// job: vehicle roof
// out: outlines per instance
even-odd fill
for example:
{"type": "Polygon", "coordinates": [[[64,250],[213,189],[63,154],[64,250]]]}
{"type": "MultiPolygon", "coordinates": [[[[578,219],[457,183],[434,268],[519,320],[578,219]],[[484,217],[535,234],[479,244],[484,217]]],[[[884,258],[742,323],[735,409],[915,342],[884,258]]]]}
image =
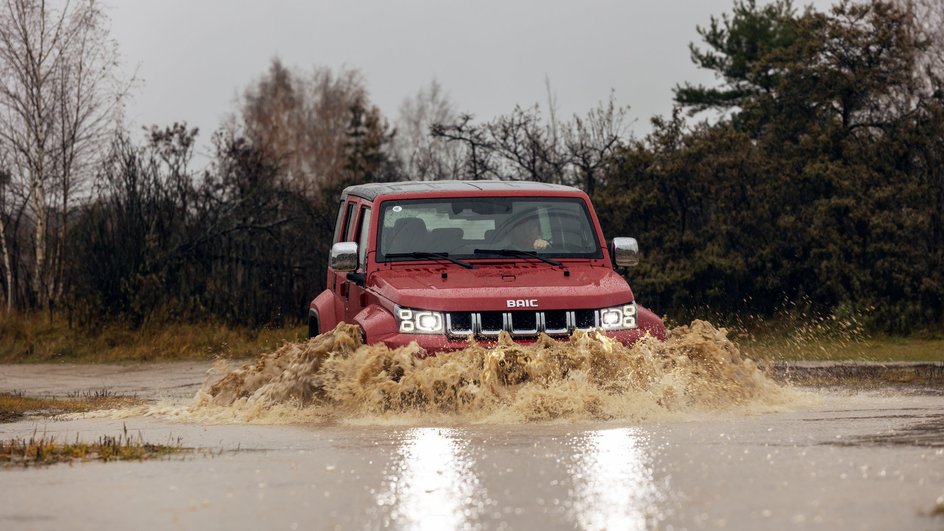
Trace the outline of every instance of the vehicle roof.
{"type": "Polygon", "coordinates": [[[527,181],[508,181],[486,180],[463,181],[449,180],[447,181],[416,181],[381,183],[373,183],[350,186],[343,190],[342,199],[352,195],[372,201],[379,196],[385,195],[408,194],[470,192],[480,191],[493,192],[511,191],[518,192],[561,192],[582,193],[579,189],[568,186],[527,181]]]}

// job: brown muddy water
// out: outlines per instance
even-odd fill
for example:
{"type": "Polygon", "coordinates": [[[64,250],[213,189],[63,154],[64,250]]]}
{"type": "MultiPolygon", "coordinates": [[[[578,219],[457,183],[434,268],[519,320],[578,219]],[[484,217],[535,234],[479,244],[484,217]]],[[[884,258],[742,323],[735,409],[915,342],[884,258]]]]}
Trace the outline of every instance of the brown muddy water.
{"type": "Polygon", "coordinates": [[[579,334],[566,344],[547,340],[525,348],[504,339],[493,349],[474,345],[456,354],[419,358],[415,350],[361,346],[357,335],[344,327],[303,344],[289,344],[244,366],[232,368],[189,363],[124,366],[0,366],[0,390],[50,395],[105,388],[154,400],[151,404],[131,409],[0,424],[0,439],[29,436],[36,431],[72,441],[116,434],[126,429],[153,443],[181,440],[185,446],[214,450],[158,462],[82,463],[41,468],[0,469],[0,529],[534,529],[810,529],[944,529],[944,397],[937,388],[796,388],[779,384],[741,355],[720,331],[703,322],[672,330],[667,342],[642,341],[630,349],[592,334],[579,334]]]}

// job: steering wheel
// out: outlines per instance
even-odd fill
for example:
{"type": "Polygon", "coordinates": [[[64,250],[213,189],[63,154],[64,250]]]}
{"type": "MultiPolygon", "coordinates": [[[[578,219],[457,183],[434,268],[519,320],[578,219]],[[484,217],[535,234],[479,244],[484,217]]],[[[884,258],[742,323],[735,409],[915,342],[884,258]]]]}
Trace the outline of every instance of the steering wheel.
{"type": "Polygon", "coordinates": [[[488,242],[491,244],[506,240],[509,235],[520,229],[521,225],[529,221],[539,222],[539,218],[535,212],[526,212],[509,217],[494,229],[494,232],[488,242]]]}

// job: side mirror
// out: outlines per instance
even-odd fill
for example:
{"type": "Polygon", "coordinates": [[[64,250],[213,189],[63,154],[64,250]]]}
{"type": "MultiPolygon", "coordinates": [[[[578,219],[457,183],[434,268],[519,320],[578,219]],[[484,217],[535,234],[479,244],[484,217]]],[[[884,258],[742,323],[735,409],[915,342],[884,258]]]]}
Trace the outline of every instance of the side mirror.
{"type": "Polygon", "coordinates": [[[634,266],[639,263],[638,248],[638,244],[635,238],[625,237],[618,237],[613,239],[612,244],[612,253],[615,264],[619,267],[634,266]]]}
{"type": "Polygon", "coordinates": [[[354,242],[338,242],[333,245],[330,252],[329,261],[329,267],[333,269],[337,272],[348,272],[355,271],[358,266],[358,245],[354,242]]]}

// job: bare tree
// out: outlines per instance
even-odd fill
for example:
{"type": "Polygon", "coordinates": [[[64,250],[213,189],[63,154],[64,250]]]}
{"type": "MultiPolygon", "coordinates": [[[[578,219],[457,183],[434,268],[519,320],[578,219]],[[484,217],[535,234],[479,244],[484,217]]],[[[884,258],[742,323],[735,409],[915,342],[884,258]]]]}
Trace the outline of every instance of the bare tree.
{"type": "Polygon", "coordinates": [[[919,69],[938,77],[944,79],[944,3],[939,0],[895,0],[894,3],[900,8],[911,15],[916,29],[927,41],[927,47],[920,55],[918,62],[919,69]]]}
{"type": "Polygon", "coordinates": [[[517,107],[512,113],[495,119],[487,127],[502,162],[502,174],[509,178],[561,184],[565,182],[570,160],[561,139],[568,126],[562,131],[556,120],[556,116],[552,103],[549,121],[545,123],[538,105],[528,109],[517,107]]]}
{"type": "Polygon", "coordinates": [[[3,169],[0,173],[0,258],[2,261],[4,272],[5,306],[8,312],[13,309],[14,299],[12,259],[6,236],[7,226],[5,219],[7,216],[7,210],[6,206],[9,186],[10,182],[10,173],[3,169]]]}
{"type": "Polygon", "coordinates": [[[0,266],[4,272],[5,305],[8,311],[15,308],[18,300],[22,301],[29,300],[25,293],[30,289],[19,281],[25,265],[31,258],[28,247],[28,234],[23,230],[24,220],[29,202],[28,189],[13,180],[14,168],[10,150],[0,149],[0,252],[2,259],[0,266]]]}
{"type": "Polygon", "coordinates": [[[612,97],[583,116],[575,116],[568,122],[558,123],[551,95],[549,121],[545,122],[539,107],[526,108],[516,107],[513,112],[482,125],[473,124],[471,115],[462,115],[452,123],[434,125],[432,134],[447,141],[460,144],[464,147],[466,175],[474,179],[493,178],[508,180],[521,180],[576,185],[592,194],[598,185],[603,183],[606,166],[610,163],[620,147],[625,145],[629,137],[625,108],[618,107],[612,97]]]}
{"type": "Polygon", "coordinates": [[[574,169],[576,182],[589,194],[593,194],[597,185],[603,185],[604,169],[609,164],[618,148],[622,146],[627,136],[626,109],[616,106],[612,94],[610,99],[591,111],[584,117],[575,116],[572,122],[565,130],[565,143],[569,160],[574,169]]]}
{"type": "MultiPolygon", "coordinates": [[[[356,113],[364,113],[368,116],[379,116],[379,109],[369,103],[363,78],[357,70],[342,70],[336,74],[328,67],[318,67],[307,75],[287,68],[277,59],[273,59],[268,72],[245,91],[237,120],[245,130],[245,136],[274,157],[282,166],[283,179],[294,188],[310,198],[316,198],[322,187],[340,182],[347,175],[350,159],[350,139],[348,133],[356,113]]],[[[372,122],[376,127],[384,127],[383,120],[372,122]]]]}
{"type": "Polygon", "coordinates": [[[101,154],[102,141],[120,120],[121,104],[130,87],[130,82],[122,82],[115,76],[118,54],[116,45],[108,36],[107,18],[95,0],[66,1],[59,9],[47,6],[45,0],[6,0],[0,7],[0,145],[10,155],[10,186],[25,190],[33,232],[30,295],[37,306],[44,308],[63,291],[65,259],[64,254],[70,204],[89,175],[89,170],[101,154]]]}
{"type": "Polygon", "coordinates": [[[407,178],[414,180],[456,179],[461,175],[463,156],[460,145],[430,134],[434,124],[443,124],[454,122],[457,116],[453,105],[440,84],[434,79],[428,86],[419,90],[416,95],[404,101],[400,108],[393,145],[394,154],[403,166],[403,170],[407,178]]]}
{"type": "MultiPolygon", "coordinates": [[[[266,74],[244,92],[241,114],[242,122],[247,136],[263,149],[276,155],[287,169],[286,179],[290,181],[296,180],[302,169],[304,157],[304,146],[299,143],[300,130],[305,119],[302,107],[301,81],[277,59],[273,59],[266,74]]],[[[235,125],[230,128],[239,128],[235,125]]]]}
{"type": "Polygon", "coordinates": [[[442,139],[447,142],[456,143],[464,150],[465,157],[460,167],[462,177],[476,180],[503,177],[498,168],[495,159],[496,149],[488,127],[472,123],[474,118],[471,114],[461,114],[452,123],[436,123],[431,126],[430,133],[433,137],[442,139]]]}

